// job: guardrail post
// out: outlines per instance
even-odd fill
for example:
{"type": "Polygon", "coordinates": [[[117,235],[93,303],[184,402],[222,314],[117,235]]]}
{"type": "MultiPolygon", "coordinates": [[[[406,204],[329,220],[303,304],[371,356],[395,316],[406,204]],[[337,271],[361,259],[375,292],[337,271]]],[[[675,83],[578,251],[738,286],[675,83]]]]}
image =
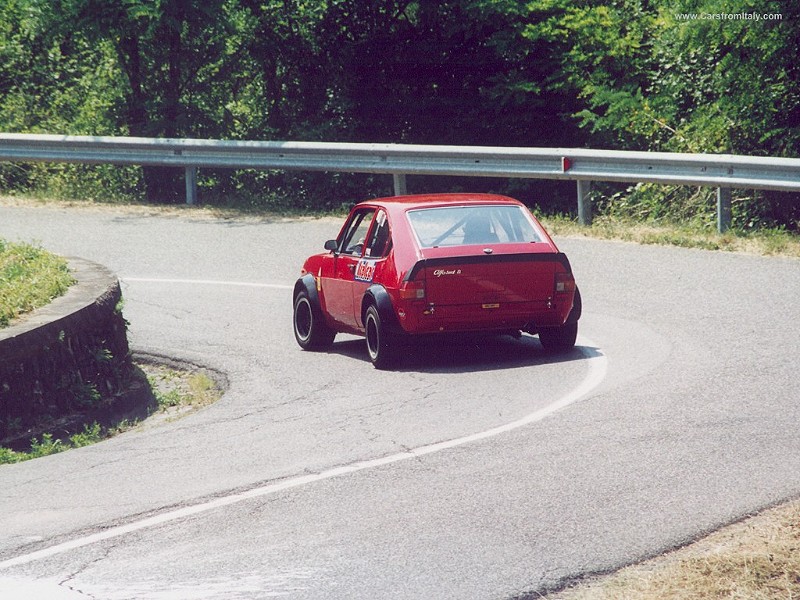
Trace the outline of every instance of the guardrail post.
{"type": "Polygon", "coordinates": [[[591,181],[581,180],[577,180],[578,212],[578,221],[580,225],[589,226],[592,222],[592,209],[589,194],[591,187],[591,181]]]}
{"type": "Polygon", "coordinates": [[[197,198],[197,167],[191,166],[187,166],[185,169],[186,201],[187,206],[196,204],[197,198]]]}
{"type": "Polygon", "coordinates": [[[717,228],[719,233],[724,233],[731,227],[732,219],[732,208],[731,206],[732,192],[731,188],[721,187],[717,189],[717,228]]]}
{"type": "Polygon", "coordinates": [[[393,174],[394,195],[399,196],[407,194],[406,174],[393,174]]]}

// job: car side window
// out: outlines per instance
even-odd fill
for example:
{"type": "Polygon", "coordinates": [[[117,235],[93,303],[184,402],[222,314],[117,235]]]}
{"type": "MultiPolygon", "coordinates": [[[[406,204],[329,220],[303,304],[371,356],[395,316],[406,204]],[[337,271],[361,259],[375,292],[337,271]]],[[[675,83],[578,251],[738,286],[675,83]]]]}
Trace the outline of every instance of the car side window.
{"type": "Polygon", "coordinates": [[[367,234],[375,211],[372,207],[356,211],[353,215],[345,231],[339,248],[341,253],[360,256],[362,253],[367,234]]]}
{"type": "Polygon", "coordinates": [[[387,255],[391,247],[391,238],[389,224],[387,216],[383,210],[379,210],[375,218],[373,227],[369,236],[365,252],[365,257],[377,258],[381,258],[387,255]]]}

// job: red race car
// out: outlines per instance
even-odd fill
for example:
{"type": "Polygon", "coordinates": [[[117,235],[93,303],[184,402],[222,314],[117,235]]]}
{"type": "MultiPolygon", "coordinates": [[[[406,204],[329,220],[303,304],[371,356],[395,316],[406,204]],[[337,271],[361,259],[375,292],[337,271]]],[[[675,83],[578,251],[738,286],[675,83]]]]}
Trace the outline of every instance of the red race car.
{"type": "Polygon", "coordinates": [[[329,348],[338,332],[364,336],[369,357],[376,368],[390,368],[399,359],[406,342],[414,336],[460,332],[535,333],[546,350],[567,352],[575,343],[582,302],[567,257],[559,250],[539,222],[521,202],[508,197],[483,194],[437,194],[385,198],[359,203],[353,208],[336,239],[325,242],[325,252],[307,258],[293,292],[293,321],[296,340],[304,350],[329,348]]]}

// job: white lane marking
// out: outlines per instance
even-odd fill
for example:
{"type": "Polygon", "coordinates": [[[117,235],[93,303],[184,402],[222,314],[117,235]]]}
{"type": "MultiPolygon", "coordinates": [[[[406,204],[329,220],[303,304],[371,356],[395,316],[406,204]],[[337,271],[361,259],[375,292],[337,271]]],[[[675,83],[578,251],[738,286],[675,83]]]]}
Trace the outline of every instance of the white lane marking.
{"type": "MultiPolygon", "coordinates": [[[[225,496],[206,502],[170,511],[59,544],[0,562],[0,570],[29,563],[103,541],[121,536],[248,500],[266,496],[317,482],[432,454],[494,437],[540,421],[584,397],[601,384],[607,373],[607,358],[601,353],[587,357],[588,373],[580,384],[560,399],[515,421],[474,434],[423,446],[383,457],[340,466],[318,473],[290,478],[246,491],[225,496]]],[[[581,337],[584,346],[598,347],[593,343],[581,337]]]]}
{"type": "Polygon", "coordinates": [[[187,279],[151,278],[121,277],[121,281],[126,282],[159,283],[172,284],[207,285],[232,286],[261,288],[282,289],[293,289],[293,286],[284,284],[275,284],[252,282],[228,281],[219,280],[187,279]]]}

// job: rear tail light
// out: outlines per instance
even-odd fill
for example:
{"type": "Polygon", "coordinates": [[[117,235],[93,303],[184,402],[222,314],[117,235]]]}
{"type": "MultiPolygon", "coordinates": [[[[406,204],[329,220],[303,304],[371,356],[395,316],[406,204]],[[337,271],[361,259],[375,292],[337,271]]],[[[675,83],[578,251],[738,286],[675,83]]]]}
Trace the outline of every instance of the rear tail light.
{"type": "Polygon", "coordinates": [[[555,293],[567,293],[574,292],[576,288],[575,281],[571,273],[563,272],[555,273],[555,293]]]}
{"type": "Polygon", "coordinates": [[[425,284],[424,280],[413,280],[411,281],[404,281],[401,285],[399,292],[400,298],[406,300],[425,300],[425,284]]]}

